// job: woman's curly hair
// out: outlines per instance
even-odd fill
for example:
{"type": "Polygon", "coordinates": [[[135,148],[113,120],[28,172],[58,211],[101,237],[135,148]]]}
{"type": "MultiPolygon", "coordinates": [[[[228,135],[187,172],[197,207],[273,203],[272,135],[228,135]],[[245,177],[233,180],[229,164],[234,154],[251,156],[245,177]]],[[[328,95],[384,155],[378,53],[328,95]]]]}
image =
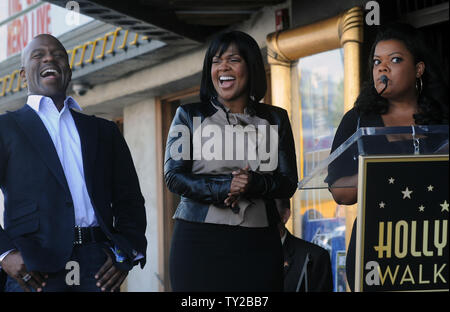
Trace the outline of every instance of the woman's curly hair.
{"type": "Polygon", "coordinates": [[[413,114],[416,124],[448,124],[448,90],[443,78],[442,74],[437,66],[434,58],[432,58],[425,43],[418,30],[407,24],[395,23],[380,27],[370,52],[369,59],[368,74],[369,80],[362,86],[362,90],[355,103],[355,109],[361,114],[384,114],[388,112],[389,104],[387,100],[378,94],[374,86],[373,76],[372,72],[374,64],[373,59],[375,48],[380,41],[391,40],[397,40],[402,42],[413,56],[416,64],[421,61],[425,63],[425,70],[422,76],[423,87],[418,97],[418,103],[419,109],[417,114],[413,114]]]}

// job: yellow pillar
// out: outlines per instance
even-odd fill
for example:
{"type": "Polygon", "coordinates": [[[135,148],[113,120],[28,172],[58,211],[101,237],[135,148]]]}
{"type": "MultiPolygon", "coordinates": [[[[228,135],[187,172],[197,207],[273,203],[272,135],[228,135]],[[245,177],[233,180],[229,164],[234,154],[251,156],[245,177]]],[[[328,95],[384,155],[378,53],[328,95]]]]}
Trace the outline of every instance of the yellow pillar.
{"type": "MultiPolygon", "coordinates": [[[[359,93],[360,83],[360,66],[359,61],[360,51],[360,47],[363,42],[363,11],[360,7],[355,7],[340,15],[332,18],[309,25],[298,28],[270,34],[267,36],[268,48],[268,60],[271,67],[272,76],[273,80],[280,79],[286,79],[283,81],[277,81],[272,83],[272,87],[280,87],[286,89],[283,84],[290,85],[290,74],[285,74],[290,68],[290,64],[300,58],[338,48],[343,47],[344,51],[344,70],[345,74],[344,87],[344,105],[346,109],[351,108],[359,93]],[[279,70],[280,65],[285,69],[279,70]]],[[[273,88],[272,93],[273,103],[280,103],[287,100],[283,94],[280,100],[277,90],[273,88]]],[[[287,107],[291,107],[287,103],[287,107]]]]}
{"type": "MultiPolygon", "coordinates": [[[[340,39],[341,44],[344,50],[344,110],[346,112],[352,108],[360,92],[360,49],[363,42],[363,20],[362,11],[355,8],[347,12],[347,14],[342,17],[340,27],[342,35],[340,39]]],[[[346,248],[347,250],[351,234],[353,223],[357,215],[357,204],[345,207],[346,223],[346,232],[345,234],[346,248]]]]}
{"type": "Polygon", "coordinates": [[[272,105],[280,107],[284,109],[288,112],[289,117],[291,117],[291,93],[290,72],[291,74],[290,64],[271,64],[271,75],[272,101],[272,105]]]}
{"type": "MultiPolygon", "coordinates": [[[[267,36],[268,60],[271,70],[272,103],[287,110],[293,126],[294,136],[296,143],[297,162],[299,169],[302,164],[301,157],[302,153],[301,140],[301,118],[296,112],[300,111],[300,101],[292,102],[291,87],[291,69],[292,63],[303,57],[342,47],[344,51],[344,111],[351,109],[360,91],[360,47],[363,42],[363,10],[359,7],[355,7],[340,15],[316,23],[285,31],[272,33],[267,36]]],[[[346,241],[348,242],[353,221],[356,216],[356,205],[346,207],[346,241]]],[[[299,191],[293,198],[291,221],[300,210],[299,191]]],[[[287,226],[293,233],[292,220],[287,226]]]]}
{"type": "Polygon", "coordinates": [[[341,34],[340,43],[344,50],[344,104],[345,112],[352,108],[355,101],[360,91],[360,49],[363,42],[363,14],[361,8],[353,8],[341,17],[339,29],[341,34]]]}
{"type": "MultiPolygon", "coordinates": [[[[296,106],[292,107],[291,94],[291,81],[290,77],[291,73],[291,61],[280,55],[276,59],[272,53],[268,53],[268,61],[270,65],[271,81],[272,105],[280,107],[286,110],[291,121],[292,121],[292,109],[296,109],[296,106]]],[[[291,200],[291,217],[286,224],[287,229],[292,233],[294,233],[293,220],[295,217],[295,212],[298,208],[295,200],[291,200]]],[[[275,41],[271,41],[273,44],[275,41]]]]}

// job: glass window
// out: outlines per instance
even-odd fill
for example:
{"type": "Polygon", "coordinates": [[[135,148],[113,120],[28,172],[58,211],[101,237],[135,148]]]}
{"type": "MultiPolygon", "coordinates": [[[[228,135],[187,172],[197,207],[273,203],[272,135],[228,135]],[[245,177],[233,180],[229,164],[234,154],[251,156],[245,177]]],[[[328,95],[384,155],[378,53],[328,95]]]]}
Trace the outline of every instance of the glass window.
{"type": "MultiPolygon", "coordinates": [[[[300,170],[302,178],[309,175],[315,166],[329,156],[331,147],[335,132],[344,113],[344,66],[343,49],[339,48],[299,59],[295,67],[296,80],[298,85],[294,86],[298,92],[301,125],[300,130],[301,144],[300,148],[301,158],[300,170]]],[[[328,189],[319,188],[308,190],[300,190],[301,201],[300,210],[300,217],[301,237],[326,249],[330,255],[332,267],[334,286],[334,291],[346,291],[345,266],[346,245],[345,240],[345,209],[334,201],[328,189]]]]}

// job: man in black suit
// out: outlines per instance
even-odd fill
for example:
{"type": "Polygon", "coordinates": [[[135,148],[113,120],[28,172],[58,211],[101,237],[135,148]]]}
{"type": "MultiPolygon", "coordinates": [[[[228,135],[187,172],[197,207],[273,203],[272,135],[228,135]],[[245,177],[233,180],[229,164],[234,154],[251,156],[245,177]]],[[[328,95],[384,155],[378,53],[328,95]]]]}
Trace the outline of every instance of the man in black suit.
{"type": "Polygon", "coordinates": [[[277,199],[276,202],[281,221],[279,225],[280,234],[283,246],[284,262],[284,292],[333,292],[333,283],[331,265],[329,253],[323,248],[314,244],[294,236],[286,229],[285,225],[290,216],[290,199],[277,199]]]}
{"type": "Polygon", "coordinates": [[[4,195],[4,228],[0,227],[0,264],[2,271],[7,273],[5,291],[117,291],[132,267],[139,263],[144,267],[147,241],[145,237],[146,219],[144,201],[130,152],[115,123],[93,116],[86,116],[72,109],[81,109],[73,98],[65,96],[72,74],[65,48],[54,36],[42,34],[35,37],[22,52],[21,78],[28,84],[27,104],[20,109],[0,116],[0,187],[4,195]]]}

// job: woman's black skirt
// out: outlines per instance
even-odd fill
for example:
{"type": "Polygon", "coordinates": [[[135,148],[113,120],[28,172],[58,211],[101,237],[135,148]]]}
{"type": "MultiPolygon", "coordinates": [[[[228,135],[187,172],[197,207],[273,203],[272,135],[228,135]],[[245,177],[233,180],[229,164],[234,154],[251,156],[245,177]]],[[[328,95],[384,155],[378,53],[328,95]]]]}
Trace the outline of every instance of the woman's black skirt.
{"type": "Polygon", "coordinates": [[[283,260],[282,248],[279,231],[275,226],[264,228],[253,228],[213,224],[189,222],[182,220],[176,220],[171,244],[170,259],[170,276],[172,291],[257,291],[283,291],[283,260]]]}

